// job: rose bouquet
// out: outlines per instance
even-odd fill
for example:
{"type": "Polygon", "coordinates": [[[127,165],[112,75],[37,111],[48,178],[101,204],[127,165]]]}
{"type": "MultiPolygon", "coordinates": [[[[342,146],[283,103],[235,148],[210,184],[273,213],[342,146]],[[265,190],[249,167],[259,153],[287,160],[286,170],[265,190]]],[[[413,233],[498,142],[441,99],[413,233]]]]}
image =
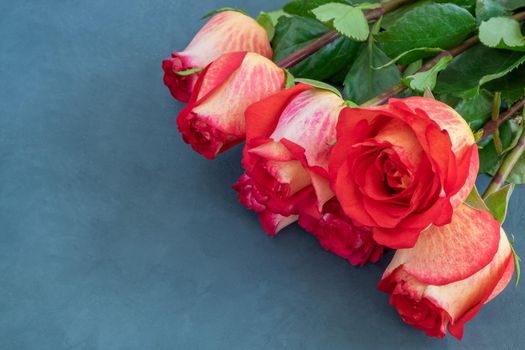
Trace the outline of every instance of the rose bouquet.
{"type": "Polygon", "coordinates": [[[431,336],[443,338],[448,332],[461,339],[465,325],[487,303],[504,290],[514,274],[519,281],[519,258],[502,226],[507,213],[507,204],[516,184],[525,183],[525,135],[522,122],[525,93],[525,39],[520,30],[525,19],[525,1],[419,1],[399,0],[365,3],[358,0],[291,1],[281,10],[260,14],[256,20],[240,10],[227,8],[214,12],[184,51],[178,52],[163,62],[164,81],[173,96],[187,104],[177,117],[177,125],[185,142],[209,160],[244,141],[242,161],[244,172],[234,186],[241,204],[258,215],[263,230],[272,237],[294,222],[316,237],[323,248],[358,266],[377,262],[388,248],[396,251],[377,288],[387,294],[403,321],[431,336]],[[474,183],[481,172],[494,177],[482,197],[474,183]]]}

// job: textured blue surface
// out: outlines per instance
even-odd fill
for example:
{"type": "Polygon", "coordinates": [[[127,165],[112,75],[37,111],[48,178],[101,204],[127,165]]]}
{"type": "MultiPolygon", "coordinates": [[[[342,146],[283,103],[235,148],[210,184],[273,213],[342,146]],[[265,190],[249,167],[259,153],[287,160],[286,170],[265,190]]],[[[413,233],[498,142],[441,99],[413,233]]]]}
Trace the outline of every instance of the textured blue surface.
{"type": "MultiPolygon", "coordinates": [[[[344,261],[322,250],[312,237],[293,227],[274,240],[263,235],[255,217],[238,205],[230,186],[241,173],[239,147],[210,163],[191,151],[180,139],[173,122],[182,105],[174,101],[163,86],[160,62],[173,49],[182,49],[203,22],[196,20],[204,13],[221,6],[243,6],[253,14],[283,5],[284,1],[200,0],[196,1],[164,0],[105,1],[101,0],[1,0],[0,5],[0,349],[259,349],[393,349],[522,349],[525,345],[525,286],[510,287],[467,325],[465,339],[460,343],[451,337],[439,342],[403,324],[376,285],[387,262],[361,269],[352,268],[344,261]]],[[[507,230],[518,235],[518,249],[525,256],[523,207],[524,190],[519,188],[513,199],[507,230]]]]}

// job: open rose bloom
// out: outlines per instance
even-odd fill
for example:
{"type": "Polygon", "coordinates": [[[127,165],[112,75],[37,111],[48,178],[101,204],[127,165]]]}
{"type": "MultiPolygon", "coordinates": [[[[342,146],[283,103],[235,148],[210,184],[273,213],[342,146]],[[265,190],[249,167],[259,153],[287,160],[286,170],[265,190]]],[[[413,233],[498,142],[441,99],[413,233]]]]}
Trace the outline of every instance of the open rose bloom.
{"type": "Polygon", "coordinates": [[[508,238],[499,224],[488,212],[476,210],[462,204],[454,213],[451,223],[443,227],[433,226],[421,234],[414,248],[398,250],[391,263],[385,272],[379,286],[381,290],[391,295],[390,302],[397,310],[404,321],[418,329],[424,330],[427,335],[441,338],[446,335],[447,325],[451,334],[458,338],[462,337],[465,323],[474,317],[481,307],[500,293],[508,284],[514,271],[514,261],[508,238]]]}
{"type": "Polygon", "coordinates": [[[337,142],[332,151],[329,169],[332,187],[344,211],[356,224],[372,228],[374,240],[383,245],[393,248],[408,248],[415,244],[420,233],[431,225],[441,226],[450,223],[455,208],[461,205],[473,188],[479,165],[477,148],[472,132],[464,119],[450,107],[433,99],[418,97],[393,99],[385,106],[366,108],[347,108],[342,111],[337,128],[337,142]]]}
{"type": "Polygon", "coordinates": [[[243,141],[246,133],[244,112],[252,104],[283,89],[285,84],[285,72],[268,59],[255,53],[235,52],[221,56],[206,68],[201,74],[188,104],[180,113],[177,120],[177,124],[185,142],[190,143],[194,150],[209,159],[243,141]]]}
{"type": "Polygon", "coordinates": [[[323,247],[347,259],[354,264],[363,264],[369,260],[377,261],[383,250],[372,239],[370,230],[357,228],[338,208],[338,204],[330,187],[327,170],[329,157],[335,135],[335,127],[341,110],[344,106],[344,101],[332,92],[302,84],[282,92],[251,106],[246,112],[247,126],[247,141],[242,162],[246,172],[234,187],[239,193],[239,201],[248,208],[258,213],[262,226],[268,234],[275,235],[283,228],[299,219],[300,224],[318,238],[323,247]]]}
{"type": "Polygon", "coordinates": [[[196,35],[184,51],[172,53],[172,58],[163,61],[164,82],[174,97],[181,101],[185,102],[189,100],[198,78],[199,72],[187,75],[180,75],[176,73],[195,68],[204,68],[213,61],[225,53],[244,51],[258,53],[263,56],[271,59],[273,54],[266,31],[253,19],[237,11],[225,11],[214,15],[196,35]]]}

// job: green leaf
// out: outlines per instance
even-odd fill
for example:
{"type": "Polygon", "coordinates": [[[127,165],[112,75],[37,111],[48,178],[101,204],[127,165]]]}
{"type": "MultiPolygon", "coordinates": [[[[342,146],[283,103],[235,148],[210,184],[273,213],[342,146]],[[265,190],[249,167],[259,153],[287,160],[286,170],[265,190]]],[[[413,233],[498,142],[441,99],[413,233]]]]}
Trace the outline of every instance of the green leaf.
{"type": "Polygon", "coordinates": [[[510,244],[514,259],[515,270],[516,280],[516,286],[518,286],[520,280],[521,270],[521,262],[522,260],[520,256],[518,255],[516,250],[514,246],[515,242],[514,236],[513,235],[513,240],[510,244]]]}
{"type": "Polygon", "coordinates": [[[500,0],[503,4],[504,7],[508,10],[514,10],[523,7],[525,7],[525,0],[500,0]]]}
{"type": "Polygon", "coordinates": [[[524,95],[525,87],[525,65],[522,65],[505,76],[488,83],[483,87],[491,91],[501,91],[503,97],[507,102],[511,104],[513,100],[516,100],[520,98],[524,95]]]}
{"type": "Polygon", "coordinates": [[[422,60],[418,60],[413,62],[407,66],[403,73],[403,78],[405,78],[416,73],[421,69],[423,64],[422,60]]]}
{"type": "Polygon", "coordinates": [[[277,10],[276,10],[269,12],[261,12],[264,13],[269,17],[271,21],[274,26],[277,25],[278,22],[281,17],[286,17],[290,16],[281,9],[277,10]]]}
{"type": "Polygon", "coordinates": [[[521,125],[522,121],[512,119],[507,121],[500,126],[499,132],[502,139],[503,153],[507,153],[513,149],[517,144],[524,130],[523,126],[521,125]]]}
{"type": "MultiPolygon", "coordinates": [[[[431,47],[445,49],[449,49],[458,45],[464,41],[476,28],[475,20],[471,14],[463,8],[453,4],[440,4],[431,3],[416,7],[407,12],[390,26],[387,30],[376,35],[375,37],[382,45],[383,50],[388,56],[393,57],[397,56],[404,52],[417,48],[426,47],[431,47]]],[[[417,52],[403,58],[400,63],[407,64],[416,60],[431,56],[431,54],[422,52],[417,52]]]]}
{"type": "Polygon", "coordinates": [[[279,18],[287,14],[282,10],[276,10],[278,11],[267,12],[261,11],[257,18],[257,22],[266,30],[268,37],[271,42],[275,34],[275,26],[277,25],[279,18]]]}
{"type": "Polygon", "coordinates": [[[360,3],[355,6],[355,7],[360,9],[362,10],[366,10],[375,9],[381,7],[381,4],[377,3],[365,2],[367,1],[360,3]]]}
{"type": "Polygon", "coordinates": [[[455,109],[467,122],[472,130],[475,131],[479,130],[491,117],[492,105],[493,96],[486,90],[480,90],[478,93],[471,97],[463,99],[456,105],[455,109]]]}
{"type": "Polygon", "coordinates": [[[506,9],[501,0],[477,0],[475,14],[476,12],[476,17],[477,23],[480,23],[494,17],[502,16],[506,16],[510,14],[510,11],[506,9]]]}
{"type": "Polygon", "coordinates": [[[465,204],[470,207],[476,210],[488,210],[487,206],[486,205],[478,191],[477,187],[475,185],[473,189],[465,201],[465,204]]]}
{"type": "Polygon", "coordinates": [[[479,130],[473,133],[476,144],[477,143],[481,140],[484,134],[483,130],[479,130]]]}
{"type": "Polygon", "coordinates": [[[522,7],[525,7],[525,0],[500,0],[505,8],[510,11],[515,10],[522,7]]]}
{"type": "Polygon", "coordinates": [[[501,71],[486,75],[481,78],[479,82],[479,86],[480,86],[494,80],[496,80],[505,76],[517,68],[524,62],[525,62],[525,54],[511,64],[506,68],[501,70],[501,71]]]}
{"type": "Polygon", "coordinates": [[[507,179],[508,183],[521,184],[525,184],[525,154],[524,156],[523,154],[514,167],[511,173],[507,179]]]}
{"type": "Polygon", "coordinates": [[[417,73],[406,78],[411,89],[416,91],[423,92],[428,89],[433,90],[436,84],[437,77],[438,73],[444,70],[452,59],[452,56],[445,56],[438,61],[430,70],[423,72],[417,73]]]}
{"type": "Polygon", "coordinates": [[[356,60],[352,66],[345,79],[344,86],[344,93],[345,97],[359,104],[363,103],[376,96],[386,90],[399,83],[401,78],[401,74],[396,66],[390,66],[377,71],[372,68],[385,64],[390,60],[388,56],[372,42],[362,48],[356,60]]]}
{"type": "Polygon", "coordinates": [[[489,174],[495,174],[497,171],[502,160],[502,158],[497,152],[493,141],[492,139],[489,143],[479,150],[479,155],[480,163],[479,172],[489,174]]]}
{"type": "MultiPolygon", "coordinates": [[[[492,49],[482,45],[477,45],[458,56],[448,65],[447,69],[440,74],[438,78],[436,87],[434,91],[439,94],[448,94],[460,97],[471,96],[475,95],[483,84],[493,81],[506,75],[522,63],[525,56],[523,53],[504,50],[492,49]]],[[[502,91],[500,88],[496,90],[502,91]]]]}
{"type": "Polygon", "coordinates": [[[515,186],[512,184],[505,186],[496,192],[493,193],[486,197],[485,200],[486,205],[491,213],[497,221],[501,224],[503,224],[506,218],[508,205],[510,199],[513,192],[515,186]]]}
{"type": "MultiPolygon", "coordinates": [[[[328,78],[327,81],[332,84],[335,85],[342,86],[344,82],[346,76],[351,67],[354,62],[357,55],[354,55],[348,62],[348,64],[343,67],[343,68],[333,75],[328,78]]],[[[354,51],[358,52],[358,48],[354,51]]]]}
{"type": "Polygon", "coordinates": [[[476,0],[437,0],[434,2],[441,3],[452,3],[464,8],[470,12],[474,14],[476,5],[476,0]]]}
{"type": "Polygon", "coordinates": [[[260,26],[264,28],[267,33],[268,38],[271,42],[275,33],[275,28],[272,22],[270,17],[265,12],[261,12],[257,18],[257,21],[260,26]]]}
{"type": "Polygon", "coordinates": [[[299,78],[294,80],[297,83],[303,83],[311,86],[316,88],[326,90],[332,92],[342,98],[340,91],[336,88],[326,83],[320,81],[309,79],[303,79],[299,78]]]}
{"type": "Polygon", "coordinates": [[[291,72],[287,69],[284,69],[286,76],[285,88],[287,89],[292,87],[295,86],[295,78],[291,72]]]}
{"type": "Polygon", "coordinates": [[[420,0],[411,2],[391,12],[389,12],[383,16],[383,28],[387,29],[391,26],[398,20],[403,17],[406,13],[417,7],[429,4],[436,3],[449,3],[454,4],[465,9],[472,14],[476,13],[475,12],[476,0],[420,0]]]}
{"type": "Polygon", "coordinates": [[[206,19],[212,17],[217,14],[222,12],[231,11],[239,12],[248,16],[250,15],[243,9],[236,8],[230,7],[224,7],[212,11],[203,16],[201,19],[206,19]]]}
{"type": "Polygon", "coordinates": [[[401,54],[387,63],[379,67],[375,67],[373,68],[377,70],[382,69],[394,64],[405,56],[415,52],[419,52],[419,51],[431,53],[438,53],[443,51],[442,49],[438,48],[416,48],[411,50],[410,50],[401,54]]]}
{"type": "Polygon", "coordinates": [[[510,15],[512,11],[516,9],[521,7],[525,7],[525,0],[477,0],[476,5],[476,16],[479,23],[493,17],[504,16],[510,15]]]}
{"type": "Polygon", "coordinates": [[[321,23],[313,19],[295,16],[294,16],[280,18],[276,27],[275,37],[272,42],[272,46],[274,50],[274,60],[278,61],[307,45],[321,36],[327,33],[330,29],[321,23]]]}
{"type": "Polygon", "coordinates": [[[284,7],[284,11],[289,14],[298,16],[315,18],[311,11],[316,8],[329,3],[336,3],[349,4],[349,2],[342,0],[297,0],[286,4],[284,7]]]}
{"type": "Polygon", "coordinates": [[[435,2],[432,0],[421,0],[419,1],[415,1],[410,3],[384,15],[382,19],[382,28],[389,29],[394,23],[403,18],[406,13],[414,9],[414,8],[433,3],[435,2]]]}
{"type": "Polygon", "coordinates": [[[354,108],[359,108],[359,105],[356,103],[350,100],[345,100],[345,104],[347,107],[354,108]]]}
{"type": "Polygon", "coordinates": [[[197,68],[192,68],[187,70],[175,72],[175,74],[179,75],[180,76],[187,76],[200,72],[204,70],[204,68],[200,67],[195,67],[197,68]]]}
{"type": "Polygon", "coordinates": [[[357,41],[366,41],[370,33],[368,22],[362,10],[362,9],[349,5],[338,3],[330,3],[314,9],[312,12],[319,21],[326,23],[332,23],[333,27],[342,35],[357,41]]]}
{"type": "Polygon", "coordinates": [[[519,22],[511,18],[501,17],[496,17],[481,23],[479,30],[480,41],[486,46],[521,51],[525,51],[525,38],[522,34],[519,22]]]}
{"type": "MultiPolygon", "coordinates": [[[[360,45],[348,39],[342,37],[337,39],[298,64],[289,69],[297,77],[307,78],[319,80],[326,80],[347,67],[355,58],[360,45]]],[[[323,24],[314,19],[303,17],[291,16],[289,17],[282,17],[279,19],[272,45],[274,49],[274,61],[278,62],[280,60],[310,43],[331,30],[323,24]]]]}

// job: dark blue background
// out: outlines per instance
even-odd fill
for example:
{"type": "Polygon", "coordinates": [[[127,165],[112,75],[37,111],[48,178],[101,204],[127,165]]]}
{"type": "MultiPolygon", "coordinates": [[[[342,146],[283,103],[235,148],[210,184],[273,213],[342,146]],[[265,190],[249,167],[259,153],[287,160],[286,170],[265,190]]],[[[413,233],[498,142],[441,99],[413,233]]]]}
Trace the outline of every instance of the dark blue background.
{"type": "MultiPolygon", "coordinates": [[[[294,226],[275,239],[264,236],[254,215],[242,209],[230,187],[241,173],[239,147],[210,163],[184,145],[175,129],[175,118],[182,105],[174,101],[162,84],[161,59],[184,47],[203,22],[198,18],[215,7],[242,6],[253,14],[281,6],[285,1],[200,0],[196,1],[164,0],[105,1],[101,0],[1,0],[0,13],[0,349],[321,349],[405,348],[516,349],[524,347],[525,286],[511,286],[467,325],[463,343],[451,338],[435,340],[403,324],[376,285],[387,262],[360,269],[353,268],[343,260],[323,251],[314,239],[294,226]]],[[[513,198],[506,230],[518,236],[517,249],[525,255],[523,232],[524,192],[520,187],[513,198]]]]}

